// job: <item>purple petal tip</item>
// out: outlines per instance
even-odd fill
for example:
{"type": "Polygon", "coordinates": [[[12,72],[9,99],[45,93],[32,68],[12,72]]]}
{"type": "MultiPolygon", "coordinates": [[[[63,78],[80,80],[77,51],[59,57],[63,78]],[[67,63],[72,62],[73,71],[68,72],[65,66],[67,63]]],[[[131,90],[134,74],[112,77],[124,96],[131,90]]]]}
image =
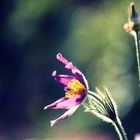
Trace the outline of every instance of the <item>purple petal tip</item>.
{"type": "Polygon", "coordinates": [[[53,127],[56,123],[56,121],[54,120],[52,121],[50,121],[50,126],[53,127]]]}
{"type": "Polygon", "coordinates": [[[55,71],[57,70],[53,71],[52,75],[53,77],[56,76],[57,71],[55,71]]]}
{"type": "Polygon", "coordinates": [[[62,56],[61,52],[60,54],[59,52],[56,56],[57,59],[61,58],[62,56]]]}
{"type": "Polygon", "coordinates": [[[44,110],[48,109],[48,106],[46,106],[45,105],[44,110]]]}

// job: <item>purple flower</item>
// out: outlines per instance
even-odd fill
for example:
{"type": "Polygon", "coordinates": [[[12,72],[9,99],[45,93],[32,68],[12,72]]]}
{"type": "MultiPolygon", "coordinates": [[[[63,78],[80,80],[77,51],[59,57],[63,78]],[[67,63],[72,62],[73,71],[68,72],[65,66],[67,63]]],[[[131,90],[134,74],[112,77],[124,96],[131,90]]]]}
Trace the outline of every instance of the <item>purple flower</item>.
{"type": "Polygon", "coordinates": [[[88,89],[88,85],[87,81],[84,76],[82,72],[76,68],[73,64],[64,58],[61,53],[58,53],[56,57],[64,66],[67,69],[73,74],[71,75],[57,75],[57,73],[55,70],[52,74],[55,80],[64,85],[65,96],[59,99],[51,104],[44,107],[44,109],[52,108],[53,109],[64,109],[68,110],[63,115],[56,119],[51,121],[51,127],[58,122],[58,121],[63,120],[71,116],[77,109],[81,104],[82,102],[85,98],[87,94],[88,89]]]}

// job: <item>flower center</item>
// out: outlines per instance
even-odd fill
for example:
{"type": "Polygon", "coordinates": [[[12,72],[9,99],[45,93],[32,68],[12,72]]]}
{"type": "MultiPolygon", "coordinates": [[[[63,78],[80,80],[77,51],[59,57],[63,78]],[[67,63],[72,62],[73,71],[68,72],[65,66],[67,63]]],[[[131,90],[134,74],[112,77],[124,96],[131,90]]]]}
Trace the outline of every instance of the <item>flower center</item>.
{"type": "Polygon", "coordinates": [[[69,86],[67,87],[71,89],[70,90],[66,92],[66,93],[65,97],[70,98],[74,97],[75,95],[83,93],[85,89],[83,84],[82,84],[77,80],[74,79],[70,81],[67,86],[69,86]]]}

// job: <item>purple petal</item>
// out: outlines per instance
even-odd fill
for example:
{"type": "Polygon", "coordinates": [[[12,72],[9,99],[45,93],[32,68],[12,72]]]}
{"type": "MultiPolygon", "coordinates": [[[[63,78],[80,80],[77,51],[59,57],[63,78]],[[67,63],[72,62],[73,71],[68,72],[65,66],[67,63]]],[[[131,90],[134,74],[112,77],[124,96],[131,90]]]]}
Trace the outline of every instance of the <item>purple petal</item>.
{"type": "Polygon", "coordinates": [[[63,120],[70,117],[70,116],[74,114],[74,113],[80,105],[76,105],[78,106],[75,106],[70,109],[63,114],[63,115],[56,119],[51,121],[51,127],[55,125],[58,121],[63,120]]]}
{"type": "Polygon", "coordinates": [[[63,65],[64,63],[65,68],[69,70],[74,76],[74,77],[82,83],[86,88],[87,89],[88,89],[88,85],[86,80],[82,72],[73,65],[72,62],[70,62],[66,59],[63,57],[61,53],[59,53],[57,54],[57,58],[63,65]]]}
{"type": "Polygon", "coordinates": [[[64,101],[68,99],[69,98],[63,97],[59,99],[51,104],[44,107],[44,111],[45,110],[49,108],[52,108],[56,106],[57,106],[57,104],[64,101]]]}
{"type": "Polygon", "coordinates": [[[76,69],[75,68],[72,62],[68,62],[65,66],[65,68],[72,71],[72,69],[76,69]]]}
{"type": "Polygon", "coordinates": [[[65,88],[64,86],[64,91],[68,92],[69,90],[70,92],[71,88],[66,86],[65,88]]]}
{"type": "MultiPolygon", "coordinates": [[[[70,70],[72,73],[72,69],[74,69],[77,70],[72,63],[73,62],[69,62],[66,58],[63,57],[61,53],[58,53],[56,57],[57,59],[58,60],[64,65],[66,69],[70,70]]],[[[73,70],[73,71],[74,71],[75,70],[73,70]]],[[[74,74],[74,73],[73,72],[73,74],[74,74]]]]}
{"type": "Polygon", "coordinates": [[[67,60],[63,57],[61,53],[58,53],[56,57],[58,61],[59,60],[62,64],[66,65],[68,62],[68,60],[67,60]]]}
{"type": "Polygon", "coordinates": [[[54,108],[57,109],[59,108],[64,109],[69,109],[77,105],[81,104],[81,103],[85,97],[85,96],[84,92],[83,94],[78,94],[71,98],[69,98],[66,100],[57,104],[58,105],[54,108]]]}
{"type": "Polygon", "coordinates": [[[85,89],[88,89],[88,84],[86,78],[85,78],[83,73],[75,67],[73,65],[70,61],[65,67],[66,68],[71,71],[71,72],[77,80],[79,80],[85,87],[85,89]]]}
{"type": "Polygon", "coordinates": [[[55,70],[52,74],[52,75],[57,82],[58,80],[58,82],[67,86],[69,82],[73,79],[75,79],[75,77],[67,75],[57,75],[55,70]]]}
{"type": "Polygon", "coordinates": [[[55,102],[45,107],[44,109],[50,108],[55,109],[69,109],[77,105],[81,104],[81,103],[85,97],[87,95],[84,93],[80,94],[78,94],[71,98],[69,98],[63,97],[58,100],[55,102]]]}

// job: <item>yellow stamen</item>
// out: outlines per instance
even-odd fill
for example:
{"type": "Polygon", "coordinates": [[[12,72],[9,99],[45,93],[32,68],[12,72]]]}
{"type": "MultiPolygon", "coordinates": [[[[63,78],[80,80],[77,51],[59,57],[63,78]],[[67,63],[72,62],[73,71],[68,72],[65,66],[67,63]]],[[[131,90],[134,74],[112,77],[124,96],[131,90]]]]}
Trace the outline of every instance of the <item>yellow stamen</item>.
{"type": "Polygon", "coordinates": [[[83,84],[82,84],[77,80],[74,79],[72,80],[68,83],[68,88],[70,88],[70,91],[67,91],[65,97],[70,98],[75,96],[75,95],[83,93],[85,89],[83,84]]]}

